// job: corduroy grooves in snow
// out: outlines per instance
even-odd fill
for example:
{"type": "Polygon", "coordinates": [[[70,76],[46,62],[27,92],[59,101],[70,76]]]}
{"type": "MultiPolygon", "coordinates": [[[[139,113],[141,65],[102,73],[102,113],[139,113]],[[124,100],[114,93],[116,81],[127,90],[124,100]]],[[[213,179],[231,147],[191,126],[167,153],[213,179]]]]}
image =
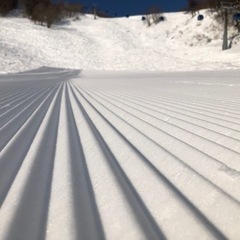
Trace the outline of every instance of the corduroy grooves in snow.
{"type": "Polygon", "coordinates": [[[176,240],[197,239],[240,239],[240,116],[239,93],[240,88],[239,71],[167,73],[77,71],[63,69],[41,68],[37,70],[0,76],[0,240],[63,239],[132,239],[172,239],[176,240]]]}

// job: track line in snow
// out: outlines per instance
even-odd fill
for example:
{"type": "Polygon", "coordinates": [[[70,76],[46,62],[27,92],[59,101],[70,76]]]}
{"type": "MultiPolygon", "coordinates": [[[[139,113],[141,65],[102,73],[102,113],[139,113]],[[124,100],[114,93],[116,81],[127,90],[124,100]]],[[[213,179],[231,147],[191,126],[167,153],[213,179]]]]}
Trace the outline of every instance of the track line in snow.
{"type": "MultiPolygon", "coordinates": [[[[211,117],[216,117],[217,119],[221,118],[221,120],[224,120],[236,123],[236,124],[240,123],[240,113],[237,113],[237,112],[239,108],[236,109],[231,111],[230,109],[220,105],[219,106],[214,108],[209,106],[209,104],[203,105],[204,104],[199,104],[199,102],[194,104],[194,103],[187,101],[184,102],[179,99],[175,99],[163,97],[161,96],[153,98],[153,97],[150,98],[144,97],[142,95],[137,97],[143,99],[148,99],[152,103],[161,104],[165,103],[169,106],[180,106],[182,109],[187,110],[191,109],[190,110],[197,113],[201,113],[211,117]]],[[[126,98],[129,95],[125,95],[126,98]]],[[[136,94],[133,95],[136,97],[136,94]]]]}
{"type": "MultiPolygon", "coordinates": [[[[149,105],[147,106],[151,106],[156,109],[160,109],[174,113],[180,114],[187,117],[198,120],[203,121],[207,123],[213,124],[218,126],[227,128],[230,130],[239,132],[240,131],[239,128],[240,127],[237,121],[232,122],[232,121],[213,116],[208,115],[203,112],[201,113],[198,111],[193,111],[193,109],[187,110],[183,108],[179,107],[177,107],[178,103],[174,104],[168,104],[158,103],[158,104],[144,100],[140,97],[141,98],[135,98],[135,100],[143,103],[149,105]]],[[[130,99],[134,99],[133,97],[129,96],[126,98],[130,99]]]]}
{"type": "MultiPolygon", "coordinates": [[[[61,239],[167,239],[196,239],[200,236],[204,239],[225,239],[238,240],[240,219],[239,189],[240,183],[239,161],[240,157],[238,126],[239,115],[237,90],[223,84],[213,85],[197,84],[175,83],[177,75],[172,76],[165,73],[156,73],[153,78],[132,75],[111,73],[86,73],[79,76],[79,71],[49,68],[43,68],[29,72],[0,76],[0,148],[0,238],[4,240],[61,239]],[[193,95],[198,86],[201,91],[193,95]],[[221,110],[226,112],[221,115],[221,110]]],[[[201,82],[201,72],[196,81],[201,82]]]]}
{"type": "MultiPolygon", "coordinates": [[[[193,107],[200,108],[204,110],[208,108],[215,111],[219,111],[221,112],[224,108],[224,112],[221,113],[225,115],[225,112],[230,113],[235,115],[239,115],[239,104],[234,107],[227,106],[224,100],[219,100],[214,103],[211,101],[208,102],[201,98],[192,98],[184,96],[178,97],[180,96],[175,96],[170,92],[164,91],[160,91],[157,93],[152,93],[151,96],[150,96],[144,92],[137,90],[139,91],[135,92],[129,90],[127,91],[119,91],[116,93],[120,94],[124,94],[128,99],[128,96],[133,96],[137,98],[144,99],[158,103],[161,103],[161,101],[171,102],[172,103],[186,106],[187,107],[193,107]]],[[[110,93],[107,90],[106,93],[110,93]]]]}
{"type": "Polygon", "coordinates": [[[230,129],[227,127],[220,125],[219,127],[217,124],[209,123],[205,121],[191,117],[187,115],[180,112],[176,112],[173,110],[169,111],[169,110],[162,107],[161,108],[157,107],[152,107],[152,104],[147,103],[149,102],[144,102],[143,104],[139,103],[143,100],[139,99],[134,99],[134,101],[131,100],[130,96],[127,101],[131,102],[137,106],[145,109],[149,112],[155,113],[158,117],[162,115],[164,116],[165,121],[176,120],[178,120],[186,123],[190,125],[194,125],[195,128],[207,129],[205,130],[209,131],[214,132],[218,135],[226,136],[229,139],[235,140],[239,141],[239,134],[234,131],[235,132],[231,131],[236,129],[230,129]],[[233,136],[237,134],[237,137],[233,136]]]}
{"type": "MultiPolygon", "coordinates": [[[[183,130],[185,134],[187,133],[191,133],[192,135],[201,138],[199,139],[204,139],[204,140],[220,146],[227,150],[226,146],[221,145],[216,143],[215,142],[193,133],[188,130],[183,128],[179,125],[176,125],[168,121],[164,121],[164,120],[155,116],[151,114],[146,111],[141,110],[132,105],[127,104],[128,100],[122,101],[118,98],[105,97],[108,95],[102,94],[101,94],[88,90],[88,92],[92,92],[92,94],[96,93],[96,95],[100,97],[103,101],[107,101],[109,104],[107,105],[111,104],[120,109],[131,115],[133,115],[140,120],[145,122],[148,123],[154,127],[155,127],[161,131],[165,128],[162,128],[163,124],[168,125],[170,125],[172,127],[176,127],[176,130],[179,129],[183,130]],[[144,119],[148,119],[148,121],[141,119],[141,115],[143,115],[144,113],[144,119]],[[156,124],[156,122],[152,120],[154,119],[160,122],[160,124],[156,124]],[[121,105],[117,104],[120,103],[121,103],[121,105]],[[112,103],[115,102],[114,104],[112,103]],[[125,109],[127,108],[128,110],[125,109]],[[109,100],[110,98],[110,102],[109,100]]],[[[238,157],[238,152],[237,152],[233,150],[229,149],[230,152],[237,154],[238,157]]]]}
{"type": "Polygon", "coordinates": [[[0,142],[0,150],[2,151],[5,146],[6,146],[8,141],[10,141],[18,131],[31,117],[35,112],[35,111],[38,107],[42,105],[42,103],[49,102],[51,101],[51,96],[52,98],[57,90],[57,88],[56,88],[45,94],[46,96],[43,95],[39,97],[29,104],[29,106],[24,108],[25,109],[21,109],[19,113],[7,122],[6,123],[5,125],[1,127],[0,131],[1,137],[2,135],[0,142]]]}
{"type": "Polygon", "coordinates": [[[153,172],[157,173],[157,174],[161,180],[161,181],[165,182],[166,185],[184,202],[188,208],[190,208],[192,212],[196,215],[205,226],[213,235],[214,236],[219,239],[227,239],[221,231],[215,227],[213,223],[195,206],[194,205],[180,190],[179,192],[179,189],[165,176],[149,161],[149,159],[144,156],[141,151],[128,140],[124,137],[124,135],[107,120],[88,100],[83,97],[88,103],[98,114],[100,116],[116,131],[117,131],[120,136],[124,139],[127,145],[130,145],[133,150],[139,155],[141,160],[145,162],[152,170],[153,172]]]}
{"type": "Polygon", "coordinates": [[[77,234],[77,239],[104,239],[104,233],[95,201],[95,197],[93,191],[91,181],[90,179],[85,157],[82,146],[80,136],[76,133],[78,133],[76,124],[71,104],[69,97],[69,93],[70,89],[67,86],[68,90],[66,93],[66,101],[68,129],[68,133],[69,147],[71,163],[71,173],[73,186],[74,212],[76,224],[77,234]]]}
{"type": "MultiPolygon", "coordinates": [[[[121,121],[133,128],[140,133],[143,137],[148,139],[179,161],[184,164],[192,171],[199,175],[206,180],[216,188],[217,188],[235,201],[239,203],[240,196],[238,195],[237,186],[234,192],[233,196],[231,196],[231,192],[229,195],[229,188],[222,188],[218,186],[224,186],[225,181],[232,182],[231,178],[226,179],[226,178],[222,179],[222,175],[220,174],[219,170],[223,165],[218,159],[214,158],[183,142],[175,137],[168,134],[160,129],[163,136],[159,135],[157,138],[156,131],[152,131],[154,133],[149,135],[150,131],[151,133],[151,126],[145,127],[146,131],[145,132],[141,130],[142,125],[144,122],[144,120],[138,118],[142,123],[140,125],[133,121],[125,114],[133,115],[123,109],[123,113],[120,111],[114,111],[105,106],[97,100],[95,98],[95,101],[119,118],[121,119],[121,121]],[[205,168],[207,162],[208,164],[208,168],[211,168],[211,175],[205,173],[205,168]],[[169,142],[175,142],[175,147],[173,150],[170,144],[164,144],[164,141],[169,142]],[[181,154],[179,157],[179,151],[174,149],[179,149],[189,154],[181,154]],[[194,156],[200,159],[197,163],[192,158],[194,156]],[[168,140],[169,136],[173,140],[168,140]],[[118,116],[116,112],[120,112],[118,116]],[[212,163],[208,161],[214,161],[212,163]],[[215,181],[218,179],[220,181],[215,181]],[[125,117],[127,120],[126,122],[125,117]]],[[[240,173],[236,170],[232,169],[233,172],[240,175],[240,173]]],[[[113,105],[111,102],[107,105],[113,105]]],[[[226,168],[230,168],[224,165],[226,168]]],[[[232,188],[230,192],[234,190],[232,188]]],[[[146,124],[150,125],[149,123],[146,124]]]]}
{"type": "Polygon", "coordinates": [[[0,177],[0,183],[1,181],[0,190],[0,206],[1,206],[6,196],[17,173],[20,169],[26,155],[36,134],[37,133],[47,111],[53,99],[55,94],[54,93],[39,105],[28,120],[18,130],[8,143],[5,144],[0,154],[0,172],[1,170],[0,177]]]}
{"type": "Polygon", "coordinates": [[[54,159],[55,153],[57,132],[59,119],[61,97],[62,93],[62,86],[61,89],[57,94],[50,107],[47,114],[43,120],[46,122],[45,128],[37,150],[37,151],[30,173],[28,177],[28,181],[24,187],[21,198],[8,231],[7,239],[45,239],[46,227],[51,189],[52,177],[54,166],[54,159]]]}
{"type": "Polygon", "coordinates": [[[100,146],[101,147],[110,167],[119,183],[129,203],[134,211],[137,220],[143,229],[147,237],[151,239],[166,239],[165,235],[158,226],[154,219],[149,212],[141,198],[136,191],[134,187],[125,173],[122,169],[118,162],[116,158],[109,147],[106,143],[94,124],[84,108],[81,103],[78,99],[74,93],[75,98],[78,102],[79,106],[81,109],[88,123],[100,146]]]}
{"type": "Polygon", "coordinates": [[[18,103],[17,105],[10,109],[4,112],[0,117],[0,130],[2,130],[6,125],[11,124],[9,123],[20,116],[17,115],[20,115],[26,112],[26,109],[28,112],[31,108],[35,109],[35,105],[36,106],[41,102],[43,97],[44,97],[50,92],[54,90],[55,89],[46,89],[48,90],[40,91],[35,95],[30,97],[30,98],[25,99],[23,102],[18,103]]]}
{"type": "MultiPolygon", "coordinates": [[[[151,114],[146,111],[141,110],[132,105],[129,104],[127,100],[123,101],[122,101],[118,98],[113,98],[106,95],[97,93],[88,89],[87,91],[98,96],[103,100],[108,102],[108,105],[111,104],[120,109],[124,111],[124,110],[129,114],[134,116],[140,120],[146,123],[159,130],[159,131],[163,131],[166,132],[174,137],[174,135],[178,136],[178,131],[180,131],[179,136],[179,138],[185,138],[187,134],[191,134],[190,139],[191,136],[191,142],[185,142],[193,146],[195,144],[198,148],[200,150],[207,153],[207,152],[211,151],[212,148],[206,149],[205,148],[201,149],[201,143],[200,145],[198,141],[196,145],[195,141],[199,140],[200,141],[205,141],[206,143],[214,148],[214,152],[212,152],[212,155],[216,155],[216,151],[220,150],[224,151],[233,158],[233,162],[237,163],[236,162],[235,160],[239,158],[239,152],[236,151],[226,147],[227,146],[219,144],[215,141],[213,141],[204,137],[205,136],[198,135],[194,133],[187,129],[184,129],[181,125],[177,125],[168,121],[164,121],[164,120],[151,114]],[[117,103],[121,103],[121,107],[119,104],[117,103]],[[171,129],[169,129],[169,126],[171,126],[171,129]],[[127,108],[128,110],[125,109],[127,108]],[[144,120],[143,118],[144,115],[144,120]],[[194,137],[195,139],[192,138],[194,137]]],[[[240,169],[240,167],[237,168],[240,169]]]]}
{"type": "Polygon", "coordinates": [[[121,238],[140,239],[144,234],[143,229],[139,227],[126,200],[123,196],[122,191],[119,186],[114,175],[106,161],[105,156],[101,148],[96,142],[95,137],[90,128],[89,125],[77,103],[71,91],[70,92],[70,97],[73,108],[79,135],[82,137],[82,143],[87,163],[93,186],[98,208],[100,213],[106,236],[107,239],[113,239],[117,236],[121,236],[121,238]],[[133,232],[132,229],[136,229],[133,232]],[[114,212],[114,215],[111,213],[114,212]]]}

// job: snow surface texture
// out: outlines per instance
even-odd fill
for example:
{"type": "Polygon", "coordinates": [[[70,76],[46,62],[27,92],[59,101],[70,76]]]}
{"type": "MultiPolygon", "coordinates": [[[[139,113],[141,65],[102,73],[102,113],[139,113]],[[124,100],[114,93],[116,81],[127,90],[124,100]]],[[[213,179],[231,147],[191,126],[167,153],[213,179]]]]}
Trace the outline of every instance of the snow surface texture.
{"type": "Polygon", "coordinates": [[[209,239],[240,239],[240,123],[239,92],[240,88],[239,71],[172,73],[151,73],[83,71],[47,68],[32,71],[0,76],[0,240],[64,239],[108,239],[112,240],[119,239],[172,239],[176,240],[209,239]]]}
{"type": "MultiPolygon", "coordinates": [[[[215,16],[208,11],[203,11],[204,17],[204,21],[197,21],[197,15],[193,19],[190,14],[178,13],[171,13],[165,14],[166,20],[156,25],[149,27],[141,21],[141,16],[136,16],[128,18],[124,18],[108,19],[100,18],[95,21],[91,15],[82,16],[80,21],[66,20],[54,26],[50,29],[39,25],[35,25],[27,19],[21,17],[13,16],[6,18],[0,18],[1,27],[0,30],[0,73],[23,71],[43,66],[77,69],[100,70],[151,70],[174,71],[197,70],[226,69],[235,69],[240,67],[240,61],[239,54],[240,46],[235,44],[239,41],[239,37],[234,38],[233,43],[233,48],[226,51],[221,50],[222,46],[223,24],[219,24],[214,20],[215,16]]],[[[236,35],[237,30],[229,29],[229,39],[236,35]]]]}

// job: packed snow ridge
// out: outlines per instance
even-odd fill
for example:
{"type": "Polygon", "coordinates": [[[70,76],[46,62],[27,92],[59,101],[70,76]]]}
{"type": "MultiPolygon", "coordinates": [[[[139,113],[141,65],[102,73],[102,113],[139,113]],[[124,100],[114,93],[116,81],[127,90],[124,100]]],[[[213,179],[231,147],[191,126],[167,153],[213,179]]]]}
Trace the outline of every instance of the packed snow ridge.
{"type": "MultiPolygon", "coordinates": [[[[165,14],[166,21],[160,23],[149,27],[141,20],[141,16],[136,16],[128,18],[121,18],[109,19],[99,18],[95,21],[91,15],[81,16],[79,20],[75,19],[71,19],[65,20],[49,29],[40,25],[36,25],[21,16],[10,16],[6,18],[0,18],[1,23],[0,34],[0,57],[1,61],[0,70],[1,73],[22,71],[44,66],[61,67],[78,69],[105,70],[153,70],[172,71],[203,70],[222,69],[239,68],[240,64],[239,53],[238,38],[234,39],[232,49],[225,51],[221,51],[223,30],[222,24],[217,23],[214,19],[215,15],[206,10],[201,12],[204,16],[204,21],[198,21],[196,15],[193,19],[191,14],[177,13],[169,13],[165,14]]],[[[230,29],[229,38],[236,36],[236,30],[230,29]]]]}

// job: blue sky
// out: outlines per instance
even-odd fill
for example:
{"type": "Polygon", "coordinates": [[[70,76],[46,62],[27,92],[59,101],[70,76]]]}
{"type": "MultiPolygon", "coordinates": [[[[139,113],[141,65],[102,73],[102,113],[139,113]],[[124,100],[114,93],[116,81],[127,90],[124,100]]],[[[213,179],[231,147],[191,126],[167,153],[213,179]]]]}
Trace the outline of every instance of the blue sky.
{"type": "Polygon", "coordinates": [[[115,12],[118,16],[123,15],[129,14],[131,15],[142,14],[151,6],[157,6],[166,12],[172,11],[176,11],[180,10],[184,7],[186,6],[186,0],[79,0],[69,0],[65,2],[80,2],[84,4],[89,7],[93,5],[95,5],[99,8],[105,11],[108,11],[112,16],[115,12]]]}

